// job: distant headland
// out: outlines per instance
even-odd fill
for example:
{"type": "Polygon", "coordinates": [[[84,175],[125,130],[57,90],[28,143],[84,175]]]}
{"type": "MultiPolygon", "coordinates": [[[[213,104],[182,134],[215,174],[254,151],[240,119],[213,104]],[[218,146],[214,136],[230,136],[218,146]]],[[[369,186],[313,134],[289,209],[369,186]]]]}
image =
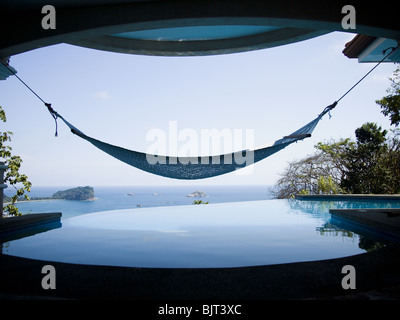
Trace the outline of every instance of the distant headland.
{"type": "Polygon", "coordinates": [[[51,198],[52,199],[73,200],[89,201],[94,200],[95,200],[95,196],[93,187],[87,186],[85,187],[78,187],[61,191],[55,192],[51,198]]]}
{"type": "MultiPolygon", "coordinates": [[[[65,190],[59,191],[55,193],[50,197],[31,197],[29,201],[52,200],[66,200],[87,201],[91,201],[96,199],[93,187],[88,186],[84,187],[78,187],[65,190]]],[[[11,197],[5,197],[4,202],[11,202],[11,197]]],[[[18,201],[19,202],[27,201],[23,198],[19,198],[18,201]]]]}

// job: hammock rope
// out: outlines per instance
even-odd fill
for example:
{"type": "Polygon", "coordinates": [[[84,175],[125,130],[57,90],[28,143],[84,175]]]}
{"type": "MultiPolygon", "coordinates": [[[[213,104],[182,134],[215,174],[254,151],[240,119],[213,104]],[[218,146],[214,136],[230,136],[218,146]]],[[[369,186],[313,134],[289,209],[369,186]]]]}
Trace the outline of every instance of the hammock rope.
{"type": "Polygon", "coordinates": [[[144,171],[158,175],[171,178],[187,180],[208,178],[228,173],[255,163],[264,159],[285,148],[292,143],[311,137],[312,133],[320,120],[328,113],[330,118],[330,111],[334,109],[339,102],[400,46],[387,48],[384,53],[390,50],[390,52],[356,83],[336,101],[327,107],[313,120],[291,134],[280,139],[274,142],[272,146],[254,150],[247,150],[214,156],[184,157],[148,154],[127,149],[106,143],[88,136],[78,129],[53,109],[50,103],[47,103],[16,74],[6,63],[2,62],[16,77],[25,86],[44,104],[55,121],[55,136],[58,136],[58,130],[57,119],[61,119],[70,129],[72,133],[87,141],[99,149],[121,161],[144,171]]]}
{"type": "Polygon", "coordinates": [[[72,133],[89,142],[96,147],[106,153],[125,163],[147,172],[170,178],[188,180],[208,178],[228,173],[245,167],[262,160],[283,149],[293,143],[304,139],[310,137],[317,124],[322,118],[322,117],[336,106],[336,102],[327,107],[312,121],[289,135],[278,140],[271,146],[255,150],[244,150],[237,152],[213,156],[183,157],[149,154],[127,149],[106,143],[88,136],[78,129],[55,111],[51,111],[55,118],[61,119],[70,129],[72,133]]]}

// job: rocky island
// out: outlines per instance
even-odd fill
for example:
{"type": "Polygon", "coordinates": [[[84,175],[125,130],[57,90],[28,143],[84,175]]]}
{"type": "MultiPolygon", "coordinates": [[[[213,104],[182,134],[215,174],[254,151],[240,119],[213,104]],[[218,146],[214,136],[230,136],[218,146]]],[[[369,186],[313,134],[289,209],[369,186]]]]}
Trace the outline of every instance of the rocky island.
{"type": "MultiPolygon", "coordinates": [[[[59,191],[55,193],[50,197],[30,197],[30,200],[26,200],[26,199],[22,197],[18,198],[18,202],[32,201],[51,200],[65,200],[88,201],[96,200],[93,187],[87,186],[85,187],[78,187],[65,190],[59,191]]],[[[11,202],[11,197],[4,195],[3,200],[5,204],[11,202]]]]}
{"type": "Polygon", "coordinates": [[[78,187],[54,193],[51,199],[76,200],[87,201],[94,200],[95,198],[94,190],[91,186],[87,186],[85,187],[78,187]]]}
{"type": "Polygon", "coordinates": [[[59,191],[55,193],[50,197],[32,197],[31,200],[69,200],[88,201],[95,200],[95,196],[93,187],[87,186],[85,187],[78,187],[65,190],[59,191]]]}
{"type": "Polygon", "coordinates": [[[207,195],[204,192],[200,191],[196,191],[192,193],[191,193],[185,196],[188,197],[204,197],[207,195]]]}

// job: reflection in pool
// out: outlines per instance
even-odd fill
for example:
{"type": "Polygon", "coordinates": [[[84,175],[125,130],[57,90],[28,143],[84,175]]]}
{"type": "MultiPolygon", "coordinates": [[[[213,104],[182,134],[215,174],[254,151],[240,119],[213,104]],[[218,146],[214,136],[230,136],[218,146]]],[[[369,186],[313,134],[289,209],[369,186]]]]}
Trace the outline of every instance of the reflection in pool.
{"type": "MultiPolygon", "coordinates": [[[[91,213],[62,220],[62,227],[28,237],[3,243],[3,253],[11,255],[44,260],[75,263],[139,267],[181,268],[236,267],[275,264],[336,258],[357,254],[382,245],[367,233],[363,235],[362,230],[357,233],[338,225],[328,212],[330,208],[337,208],[341,206],[340,202],[285,200],[267,200],[259,201],[168,207],[139,208],[91,213]]],[[[347,203],[347,207],[359,208],[372,206],[371,202],[347,203]]],[[[390,204],[400,208],[400,202],[390,204]]]]}

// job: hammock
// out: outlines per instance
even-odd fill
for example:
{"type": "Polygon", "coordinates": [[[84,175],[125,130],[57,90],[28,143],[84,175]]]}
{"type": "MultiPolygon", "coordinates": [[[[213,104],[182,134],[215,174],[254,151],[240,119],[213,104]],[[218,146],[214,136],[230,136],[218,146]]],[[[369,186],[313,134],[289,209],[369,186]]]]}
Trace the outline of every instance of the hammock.
{"type": "Polygon", "coordinates": [[[228,173],[245,167],[262,160],[283,149],[293,143],[304,139],[310,137],[317,124],[322,117],[335,107],[339,101],[345,97],[352,90],[388,57],[400,47],[400,44],[396,47],[390,47],[382,52],[386,55],[369,71],[334,103],[326,108],[312,121],[291,134],[278,140],[271,146],[251,151],[245,150],[233,153],[215,156],[201,157],[187,157],[165,156],[144,153],[130,150],[109,144],[90,137],[86,135],[67,121],[60,115],[33,90],[23,81],[9,65],[1,60],[0,61],[23,84],[46,106],[54,119],[56,124],[56,137],[57,135],[57,119],[60,118],[71,130],[76,135],[92,144],[101,150],[119,160],[144,171],[165,177],[186,180],[201,179],[208,178],[228,173]],[[243,161],[243,158],[248,158],[247,154],[252,161],[243,161]],[[160,161],[152,161],[155,159],[160,161]]]}
{"type": "Polygon", "coordinates": [[[109,144],[98,140],[88,136],[74,126],[52,109],[50,104],[45,104],[56,121],[58,117],[70,128],[72,133],[89,142],[99,149],[121,161],[144,171],[165,177],[186,180],[201,179],[213,177],[235,171],[262,160],[283,149],[289,145],[300,140],[310,137],[317,124],[322,117],[336,106],[337,102],[327,107],[312,121],[291,134],[278,140],[271,146],[255,150],[245,150],[228,154],[214,156],[192,157],[178,157],[149,154],[131,150],[109,144]]]}

